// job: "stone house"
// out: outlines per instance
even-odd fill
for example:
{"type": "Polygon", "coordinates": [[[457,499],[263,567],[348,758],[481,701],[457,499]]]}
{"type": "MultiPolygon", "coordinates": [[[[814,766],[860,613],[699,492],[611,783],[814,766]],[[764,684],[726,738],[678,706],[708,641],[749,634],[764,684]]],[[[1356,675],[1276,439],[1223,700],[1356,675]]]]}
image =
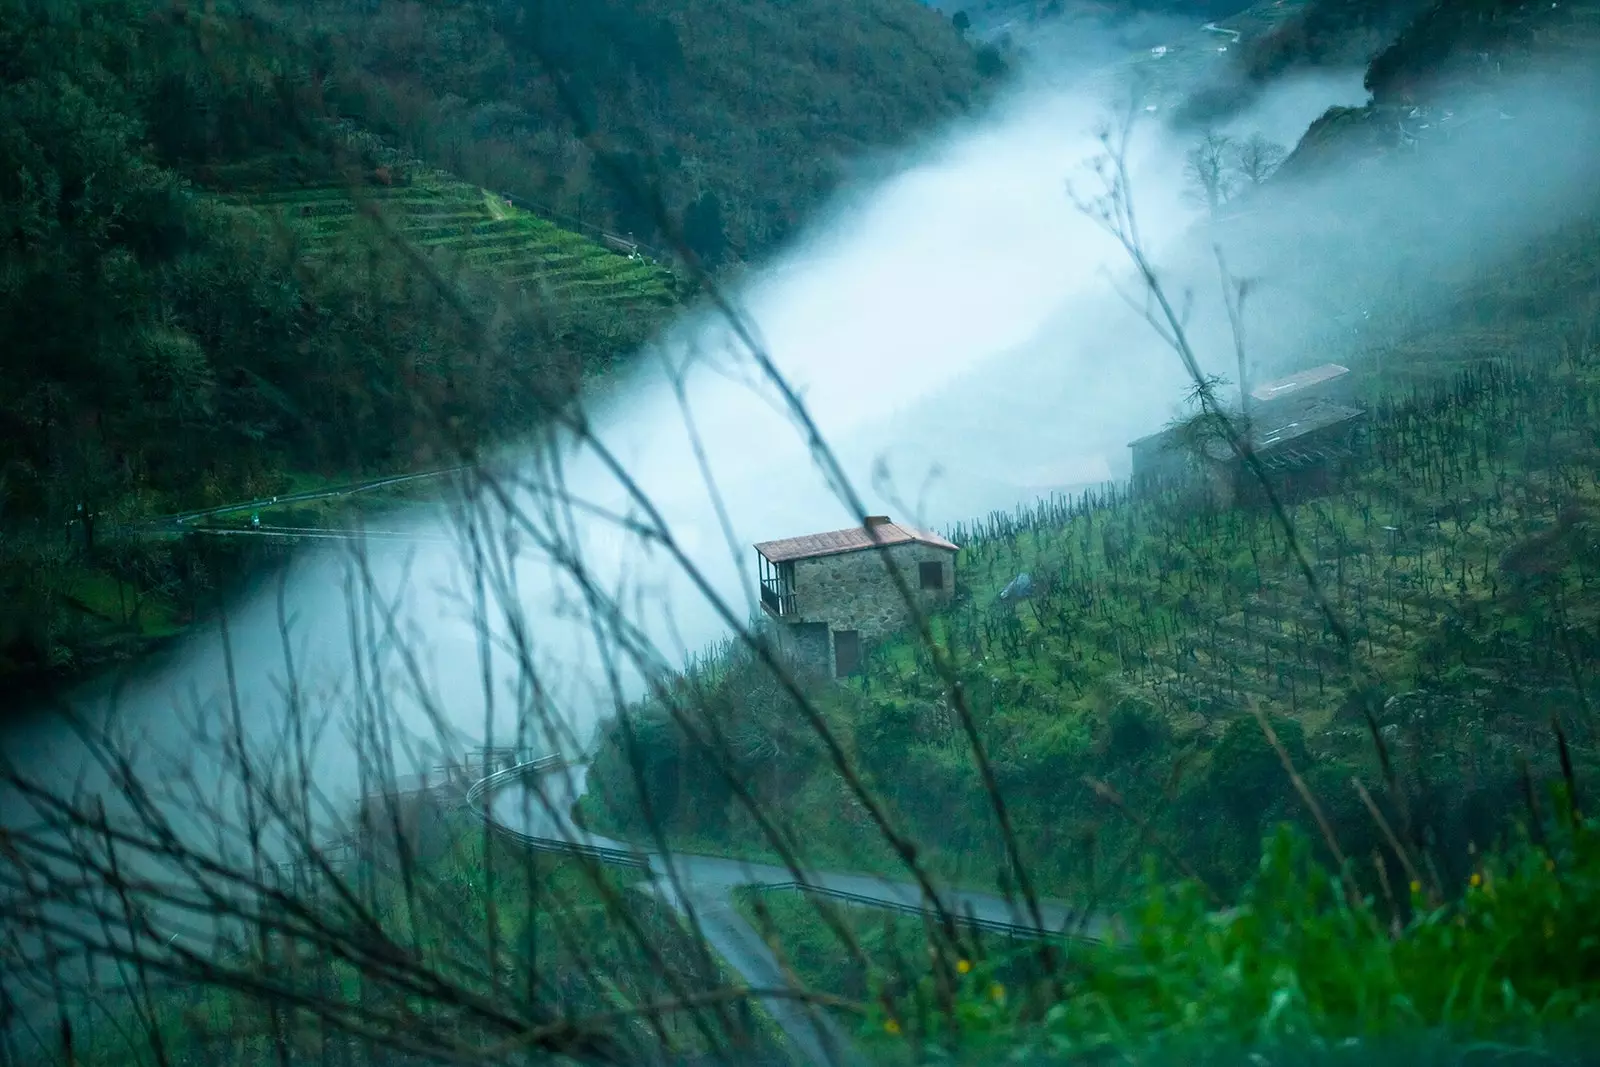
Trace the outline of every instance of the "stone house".
{"type": "Polygon", "coordinates": [[[888,516],[871,516],[863,526],[756,544],[763,612],[774,622],[780,646],[798,665],[842,677],[860,671],[863,642],[883,637],[906,626],[912,610],[897,588],[889,566],[895,567],[922,609],[947,603],[953,595],[956,546],[940,536],[890,521],[888,516]]]}

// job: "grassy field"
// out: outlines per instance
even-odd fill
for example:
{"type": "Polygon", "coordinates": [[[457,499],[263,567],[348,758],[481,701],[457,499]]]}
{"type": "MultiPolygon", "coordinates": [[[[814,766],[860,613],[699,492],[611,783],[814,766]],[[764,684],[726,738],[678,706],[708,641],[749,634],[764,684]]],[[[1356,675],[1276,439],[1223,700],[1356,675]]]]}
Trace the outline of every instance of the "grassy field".
{"type": "Polygon", "coordinates": [[[1438,903],[1417,880],[1390,895],[1354,899],[1337,874],[1313,859],[1308,840],[1286,831],[1267,842],[1258,870],[1230,908],[1219,911],[1194,882],[1163,885],[1152,876],[1117,938],[1101,945],[1021,943],[998,938],[952,941],[917,919],[856,909],[817,910],[817,902],[786,891],[742,890],[736,904],[805,987],[833,991],[866,1007],[860,1040],[875,1062],[986,1064],[1015,1057],[1030,1063],[1136,1062],[1150,1064],[1353,1064],[1583,1063],[1579,1036],[1600,1003],[1600,990],[1581,964],[1595,929],[1590,907],[1600,851],[1595,824],[1557,820],[1554,832],[1535,846],[1523,838],[1499,855],[1482,856],[1450,903],[1438,903]]]}
{"type": "Polygon", "coordinates": [[[419,171],[400,184],[364,187],[357,196],[344,185],[315,186],[239,195],[232,198],[278,219],[295,234],[304,255],[315,262],[371,224],[368,213],[373,211],[396,236],[437,257],[442,265],[465,268],[551,300],[596,302],[617,307],[661,307],[675,303],[673,272],[643,257],[632,258],[532,213],[509,205],[492,193],[442,174],[419,171]]]}

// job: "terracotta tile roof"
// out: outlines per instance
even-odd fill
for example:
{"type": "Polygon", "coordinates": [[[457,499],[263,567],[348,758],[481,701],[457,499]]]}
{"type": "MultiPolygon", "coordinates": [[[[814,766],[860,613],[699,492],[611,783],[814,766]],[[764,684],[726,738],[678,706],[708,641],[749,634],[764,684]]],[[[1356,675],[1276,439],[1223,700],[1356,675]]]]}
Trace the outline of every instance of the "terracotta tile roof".
{"type": "Polygon", "coordinates": [[[1349,373],[1349,369],[1343,366],[1330,363],[1302,371],[1285,378],[1262,384],[1251,390],[1250,396],[1259,401],[1269,401],[1337,378],[1349,373]]]}
{"type": "Polygon", "coordinates": [[[952,551],[958,551],[959,547],[942,537],[901,524],[886,522],[869,527],[862,526],[759,543],[754,546],[759,553],[773,563],[785,562],[851,552],[874,547],[916,542],[952,551]]]}

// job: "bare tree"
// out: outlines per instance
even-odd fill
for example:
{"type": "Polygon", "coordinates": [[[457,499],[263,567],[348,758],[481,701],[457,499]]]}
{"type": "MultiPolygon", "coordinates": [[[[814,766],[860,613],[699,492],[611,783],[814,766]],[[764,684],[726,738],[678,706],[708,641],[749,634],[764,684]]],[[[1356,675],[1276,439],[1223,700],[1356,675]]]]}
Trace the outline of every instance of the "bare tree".
{"type": "Polygon", "coordinates": [[[1191,197],[1204,205],[1213,213],[1232,196],[1238,185],[1233,164],[1235,143],[1229,136],[1209,131],[1198,144],[1189,150],[1185,158],[1185,175],[1191,197]]]}
{"type": "Polygon", "coordinates": [[[1233,155],[1235,169],[1241,178],[1250,184],[1257,185],[1264,183],[1277,171],[1287,157],[1287,149],[1257,132],[1236,145],[1233,155]]]}

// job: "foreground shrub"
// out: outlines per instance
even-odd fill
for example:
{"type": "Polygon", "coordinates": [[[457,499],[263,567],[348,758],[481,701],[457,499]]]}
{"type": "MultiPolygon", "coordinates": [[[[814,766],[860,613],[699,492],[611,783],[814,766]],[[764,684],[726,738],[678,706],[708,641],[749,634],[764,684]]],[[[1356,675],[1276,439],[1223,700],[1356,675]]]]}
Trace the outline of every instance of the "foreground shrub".
{"type": "Polygon", "coordinates": [[[1465,885],[1441,905],[1420,881],[1395,885],[1393,895],[1351,900],[1345,879],[1316,861],[1312,841],[1286,826],[1267,842],[1258,871],[1231,908],[1217,910],[1202,887],[1190,881],[1161,885],[1153,876],[1142,904],[1127,915],[1125,933],[1106,944],[1072,949],[1057,978],[1035,967],[1036,978],[1018,988],[1000,979],[1017,975],[1017,960],[1037,955],[1037,947],[1017,948],[1010,957],[935,966],[909,993],[882,997],[868,1026],[912,1060],[976,1062],[1241,1062],[1380,1062],[1434,1063],[1563,1061],[1564,1039],[1594,1024],[1600,989],[1600,821],[1573,821],[1541,842],[1528,836],[1479,862],[1465,885]]]}

